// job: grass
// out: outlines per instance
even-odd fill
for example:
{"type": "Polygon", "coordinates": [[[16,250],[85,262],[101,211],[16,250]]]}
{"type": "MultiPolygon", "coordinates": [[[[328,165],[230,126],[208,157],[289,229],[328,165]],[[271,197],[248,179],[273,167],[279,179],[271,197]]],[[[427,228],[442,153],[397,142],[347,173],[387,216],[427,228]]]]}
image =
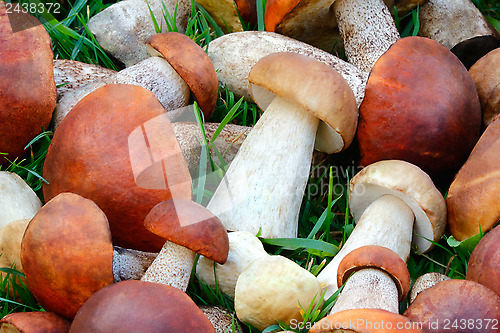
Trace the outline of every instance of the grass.
{"type": "MultiPolygon", "coordinates": [[[[335,254],[354,228],[348,207],[347,183],[357,170],[354,164],[338,164],[339,157],[328,157],[322,165],[313,170],[301,208],[298,239],[262,239],[266,250],[272,254],[281,254],[293,260],[316,275],[335,254]],[[321,193],[312,193],[319,186],[324,189],[321,193]]],[[[52,39],[55,58],[70,59],[95,64],[118,70],[123,66],[103,51],[87,28],[87,24],[90,18],[110,5],[112,1],[94,0],[75,0],[72,6],[63,8],[60,14],[43,16],[44,25],[52,39]]],[[[470,253],[480,237],[460,243],[451,238],[444,237],[430,253],[421,256],[413,255],[408,259],[408,267],[412,280],[426,272],[437,271],[445,273],[454,278],[464,278],[470,253]]],[[[30,155],[23,160],[15,160],[6,170],[19,173],[42,199],[41,188],[44,181],[42,177],[43,162],[52,134],[50,127],[34,139],[29,145],[30,155]]],[[[222,86],[219,90],[219,96],[215,112],[209,121],[222,123],[221,128],[229,122],[249,126],[256,124],[261,112],[257,105],[238,99],[226,88],[222,86]]],[[[20,273],[10,268],[2,268],[4,276],[0,283],[1,315],[16,311],[41,310],[39,306],[23,284],[19,282],[20,273]],[[14,287],[17,297],[9,291],[8,285],[14,287]]],[[[203,8],[192,1],[192,13],[186,34],[205,48],[211,40],[223,34],[203,8]]],[[[196,303],[219,305],[234,311],[234,304],[231,298],[199,281],[194,274],[187,292],[196,303]]],[[[226,167],[212,161],[212,170],[208,170],[205,164],[201,162],[195,189],[197,202],[207,202],[205,186],[207,174],[215,170],[220,178],[226,167]]],[[[402,36],[415,35],[418,31],[418,9],[402,17],[395,14],[396,23],[402,36]]],[[[321,306],[315,307],[302,303],[305,321],[313,322],[324,316],[333,305],[336,294],[321,306]]],[[[473,0],[493,24],[500,21],[499,3],[481,0],[473,0]]],[[[155,26],[158,32],[165,29],[175,30],[175,15],[166,15],[164,27],[161,18],[155,18],[155,26]]],[[[264,30],[263,12],[266,0],[257,0],[258,17],[256,30],[264,30]]],[[[207,150],[213,146],[213,140],[204,145],[203,153],[208,157],[207,150]]],[[[199,113],[198,120],[200,124],[205,121],[199,113]]],[[[250,332],[259,331],[249,327],[250,332]]],[[[274,326],[265,331],[279,328],[274,326]]],[[[403,302],[402,309],[408,305],[403,302]]]]}

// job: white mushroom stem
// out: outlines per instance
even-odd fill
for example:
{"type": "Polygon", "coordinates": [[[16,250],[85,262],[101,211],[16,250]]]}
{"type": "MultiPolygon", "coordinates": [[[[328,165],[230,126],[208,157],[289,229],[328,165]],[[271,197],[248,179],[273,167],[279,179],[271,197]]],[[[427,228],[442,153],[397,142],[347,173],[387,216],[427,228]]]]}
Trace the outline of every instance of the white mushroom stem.
{"type": "Polygon", "coordinates": [[[330,314],[336,313],[345,310],[367,308],[373,308],[386,310],[395,313],[399,313],[398,296],[398,291],[395,282],[388,274],[381,270],[374,268],[365,268],[356,272],[348,279],[343,288],[341,293],[337,299],[335,304],[331,310],[330,314]]]}
{"type": "Polygon", "coordinates": [[[166,241],[160,252],[149,268],[141,279],[141,281],[152,282],[168,285],[175,287],[185,292],[187,288],[194,263],[196,253],[193,251],[169,241],[166,241]]]}
{"type": "Polygon", "coordinates": [[[236,231],[246,230],[256,235],[261,230],[262,237],[283,238],[297,237],[298,215],[302,199],[309,175],[313,149],[319,120],[297,104],[276,96],[245,140],[207,207],[213,213],[221,220],[227,230],[236,231]]]}
{"type": "Polygon", "coordinates": [[[411,248],[412,234],[414,222],[414,214],[410,207],[400,199],[391,195],[384,195],[379,198],[369,205],[364,212],[355,228],[339,252],[326,267],[322,270],[318,276],[318,280],[326,289],[325,299],[331,296],[339,287],[337,284],[337,273],[339,265],[343,258],[352,251],[363,246],[370,245],[379,245],[390,249],[395,252],[406,262],[409,256],[411,248]]]}
{"type": "Polygon", "coordinates": [[[363,71],[369,72],[380,56],[393,44],[400,38],[400,36],[390,12],[383,0],[336,0],[333,6],[341,35],[344,42],[345,52],[349,62],[356,66],[363,71]]]}
{"type": "Polygon", "coordinates": [[[139,280],[157,256],[157,253],[146,252],[114,246],[113,249],[113,272],[114,282],[117,282],[127,280],[139,280]]]}

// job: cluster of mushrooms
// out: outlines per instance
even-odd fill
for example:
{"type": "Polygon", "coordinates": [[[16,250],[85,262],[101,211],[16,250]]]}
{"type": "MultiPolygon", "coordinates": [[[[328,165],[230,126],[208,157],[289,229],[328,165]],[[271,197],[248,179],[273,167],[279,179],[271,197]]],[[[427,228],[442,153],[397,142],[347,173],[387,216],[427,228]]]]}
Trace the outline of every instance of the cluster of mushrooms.
{"type": "Polygon", "coordinates": [[[278,323],[318,332],[497,332],[500,324],[500,227],[495,227],[500,218],[500,38],[470,0],[268,0],[265,10],[266,31],[243,31],[242,22],[256,23],[255,0],[197,0],[227,34],[210,42],[206,51],[180,32],[155,33],[151,15],[161,18],[164,10],[175,12],[178,31],[184,32],[191,12],[190,0],[125,0],[112,5],[91,19],[88,26],[102,47],[125,66],[120,72],[70,60],[53,59],[50,38],[41,24],[13,33],[12,24],[36,19],[27,14],[7,15],[4,1],[0,1],[0,147],[0,166],[26,155],[25,146],[44,128],[55,129],[44,163],[43,203],[19,175],[0,170],[0,265],[24,272],[23,280],[46,312],[11,313],[0,320],[0,332],[244,332],[239,320],[261,330],[278,323]],[[316,276],[285,256],[267,254],[259,238],[297,238],[299,213],[310,173],[314,150],[329,154],[344,152],[352,143],[359,147],[359,165],[365,167],[349,181],[349,207],[357,225],[336,256],[316,276]],[[436,273],[423,276],[412,284],[406,263],[412,251],[419,255],[430,251],[447,231],[460,241],[482,232],[486,234],[472,252],[465,280],[452,280],[436,273]],[[205,123],[203,128],[184,119],[191,98],[195,100],[207,122],[215,110],[219,85],[255,104],[264,112],[254,127],[205,123]],[[206,207],[193,201],[193,180],[200,164],[204,135],[210,140],[209,154],[216,160],[221,153],[229,166],[206,207]],[[184,292],[195,273],[200,280],[234,298],[235,314],[219,307],[199,306],[184,292]],[[395,6],[400,14],[407,12],[420,5],[420,36],[401,38],[390,12],[395,6]],[[304,310],[338,294],[331,313],[310,327],[301,321],[304,310]],[[344,48],[347,62],[327,51],[344,48]],[[450,185],[445,199],[434,183],[450,185]],[[401,315],[399,306],[408,296],[412,304],[401,315]]]}

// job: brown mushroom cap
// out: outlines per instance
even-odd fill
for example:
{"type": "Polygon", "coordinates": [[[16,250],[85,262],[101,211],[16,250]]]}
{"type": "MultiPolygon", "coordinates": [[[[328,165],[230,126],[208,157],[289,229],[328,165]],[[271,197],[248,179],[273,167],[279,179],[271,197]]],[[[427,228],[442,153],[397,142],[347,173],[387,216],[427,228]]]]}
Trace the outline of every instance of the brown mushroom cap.
{"type": "Polygon", "coordinates": [[[418,294],[414,301],[404,313],[404,315],[414,322],[419,322],[423,324],[423,331],[436,333],[445,332],[498,332],[498,328],[493,322],[500,320],[500,298],[494,292],[480,284],[472,281],[462,280],[445,280],[430,288],[425,290],[418,294]],[[471,326],[463,325],[473,321],[476,325],[471,326]],[[483,324],[480,328],[479,323],[483,324]],[[490,324],[486,325],[489,320],[490,324]]]}
{"type": "Polygon", "coordinates": [[[466,279],[477,282],[493,290],[496,294],[500,296],[500,226],[497,226],[482,238],[473,251],[470,257],[467,269],[466,279]]]}
{"type": "Polygon", "coordinates": [[[61,123],[54,135],[45,160],[43,176],[50,184],[44,184],[44,194],[46,201],[63,191],[77,193],[94,201],[105,213],[109,220],[110,227],[115,245],[156,253],[165,244],[163,239],[147,231],[144,226],[144,218],[155,205],[172,197],[171,189],[175,185],[177,195],[191,199],[191,180],[186,162],[179,147],[165,111],[153,93],[141,87],[130,85],[107,85],[93,92],[80,101],[61,123]],[[165,177],[162,171],[163,161],[167,160],[169,183],[169,189],[149,189],[140,187],[136,182],[131,162],[131,156],[141,156],[145,156],[142,162],[151,161],[151,166],[142,165],[147,172],[155,177],[149,179],[152,184],[164,182],[165,177]],[[137,146],[129,145],[129,138],[133,131],[144,126],[152,129],[140,136],[134,136],[137,140],[137,146]],[[152,160],[148,153],[150,149],[170,150],[169,157],[162,156],[152,160]],[[151,145],[147,147],[144,134],[151,145]],[[160,172],[147,171],[154,168],[160,172]],[[163,121],[157,122],[158,118],[163,121]]]}
{"type": "Polygon", "coordinates": [[[406,317],[385,310],[377,309],[355,309],[351,310],[346,310],[329,315],[325,317],[314,325],[308,333],[350,332],[359,333],[396,333],[400,332],[415,333],[422,333],[422,330],[418,328],[418,323],[413,323],[406,317]]]}
{"type": "Polygon", "coordinates": [[[406,297],[410,288],[410,276],[405,262],[393,251],[385,247],[374,245],[369,245],[354,250],[342,259],[339,265],[337,273],[337,285],[339,286],[343,285],[352,274],[359,270],[367,268],[377,268],[387,273],[394,281],[398,290],[399,298],[400,302],[406,297]]]}
{"type": "Polygon", "coordinates": [[[417,165],[434,177],[444,176],[448,177],[462,165],[479,137],[481,121],[480,107],[474,83],[464,66],[447,48],[432,40],[421,37],[407,37],[399,40],[377,61],[370,74],[365,92],[365,97],[360,108],[360,117],[357,136],[361,155],[361,165],[368,165],[376,161],[390,159],[405,160],[417,165]]]}
{"type": "Polygon", "coordinates": [[[207,121],[214,112],[218,94],[218,81],[216,72],[211,60],[202,48],[184,34],[173,32],[154,34],[146,40],[146,46],[149,52],[153,55],[158,55],[164,57],[181,77],[182,77],[193,93],[207,121]]]}
{"type": "Polygon", "coordinates": [[[102,289],[87,300],[77,314],[71,326],[70,333],[77,333],[89,332],[96,333],[108,333],[112,332],[131,333],[141,332],[156,333],[170,332],[175,333],[189,332],[206,333],[215,333],[213,326],[204,314],[188,296],[177,288],[161,284],[139,281],[122,281],[102,289]]]}
{"type": "Polygon", "coordinates": [[[66,333],[69,331],[71,323],[66,319],[54,313],[48,312],[22,312],[12,313],[5,316],[0,320],[0,332],[13,333],[66,333]]]}
{"type": "Polygon", "coordinates": [[[30,222],[24,235],[21,247],[21,261],[28,282],[28,286],[42,306],[47,310],[67,317],[72,318],[87,298],[100,289],[113,283],[112,261],[113,251],[110,234],[106,217],[95,203],[78,195],[71,193],[62,193],[45,204],[30,222]]]}
{"type": "Polygon", "coordinates": [[[53,53],[51,47],[51,41],[47,32],[38,20],[29,14],[19,13],[14,13],[7,15],[5,3],[0,0],[0,153],[8,153],[8,156],[0,155],[0,165],[6,163],[6,157],[11,161],[26,154],[25,147],[36,135],[49,125],[56,101],[56,89],[52,66],[53,53]],[[11,26],[24,24],[29,23],[30,28],[13,33],[11,26]]]}
{"type": "Polygon", "coordinates": [[[500,179],[498,175],[500,170],[500,120],[499,114],[486,129],[466,162],[456,176],[449,189],[447,197],[448,223],[452,235],[460,241],[479,233],[480,229],[485,232],[491,229],[500,219],[500,179]]]}
{"type": "Polygon", "coordinates": [[[224,227],[218,218],[207,209],[201,205],[193,201],[180,198],[177,198],[162,202],[156,205],[146,217],[144,223],[147,230],[169,241],[187,248],[223,265],[227,259],[229,248],[229,243],[227,233],[224,227]]]}
{"type": "Polygon", "coordinates": [[[251,25],[255,24],[257,19],[256,6],[255,0],[198,0],[197,3],[203,6],[203,8],[207,11],[217,24],[225,33],[232,32],[243,31],[243,27],[239,15],[243,21],[251,25]]]}
{"type": "Polygon", "coordinates": [[[355,134],[357,122],[357,107],[353,92],[340,74],[333,68],[319,61],[304,55],[288,52],[278,52],[264,57],[250,70],[249,79],[253,98],[262,110],[266,109],[275,96],[286,98],[298,104],[304,109],[323,121],[325,124],[320,124],[318,130],[316,148],[321,151],[332,153],[342,151],[350,145],[355,134]],[[336,143],[330,146],[331,141],[336,143]],[[324,140],[325,144],[321,145],[324,140]]]}

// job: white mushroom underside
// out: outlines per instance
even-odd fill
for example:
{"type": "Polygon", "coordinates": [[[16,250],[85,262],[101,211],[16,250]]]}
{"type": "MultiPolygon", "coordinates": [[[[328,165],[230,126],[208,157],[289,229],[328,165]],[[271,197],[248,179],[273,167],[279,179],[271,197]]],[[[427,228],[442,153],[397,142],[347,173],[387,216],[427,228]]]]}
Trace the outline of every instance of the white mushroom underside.
{"type": "Polygon", "coordinates": [[[177,244],[167,241],[156,258],[141,279],[141,281],[152,282],[168,285],[175,287],[185,292],[187,288],[190,278],[196,254],[195,252],[177,244]]]}
{"type": "Polygon", "coordinates": [[[366,268],[356,272],[347,280],[330,313],[331,314],[346,310],[367,308],[382,309],[395,313],[399,313],[398,298],[398,291],[395,282],[387,273],[375,268],[366,268]]]}
{"type": "Polygon", "coordinates": [[[327,266],[318,274],[318,279],[322,285],[326,287],[325,299],[331,296],[338,289],[337,282],[337,272],[340,263],[345,256],[354,250],[367,245],[376,245],[385,247],[390,249],[396,253],[406,262],[410,254],[414,216],[413,211],[401,200],[391,195],[384,195],[375,201],[365,210],[358,223],[342,248],[327,266]]]}
{"type": "Polygon", "coordinates": [[[302,199],[309,175],[314,143],[319,120],[294,103],[283,98],[276,97],[247,137],[218,187],[207,207],[211,211],[221,220],[227,230],[236,231],[244,230],[256,234],[260,229],[263,237],[279,238],[281,237],[290,238],[297,237],[298,215],[302,199]]]}

